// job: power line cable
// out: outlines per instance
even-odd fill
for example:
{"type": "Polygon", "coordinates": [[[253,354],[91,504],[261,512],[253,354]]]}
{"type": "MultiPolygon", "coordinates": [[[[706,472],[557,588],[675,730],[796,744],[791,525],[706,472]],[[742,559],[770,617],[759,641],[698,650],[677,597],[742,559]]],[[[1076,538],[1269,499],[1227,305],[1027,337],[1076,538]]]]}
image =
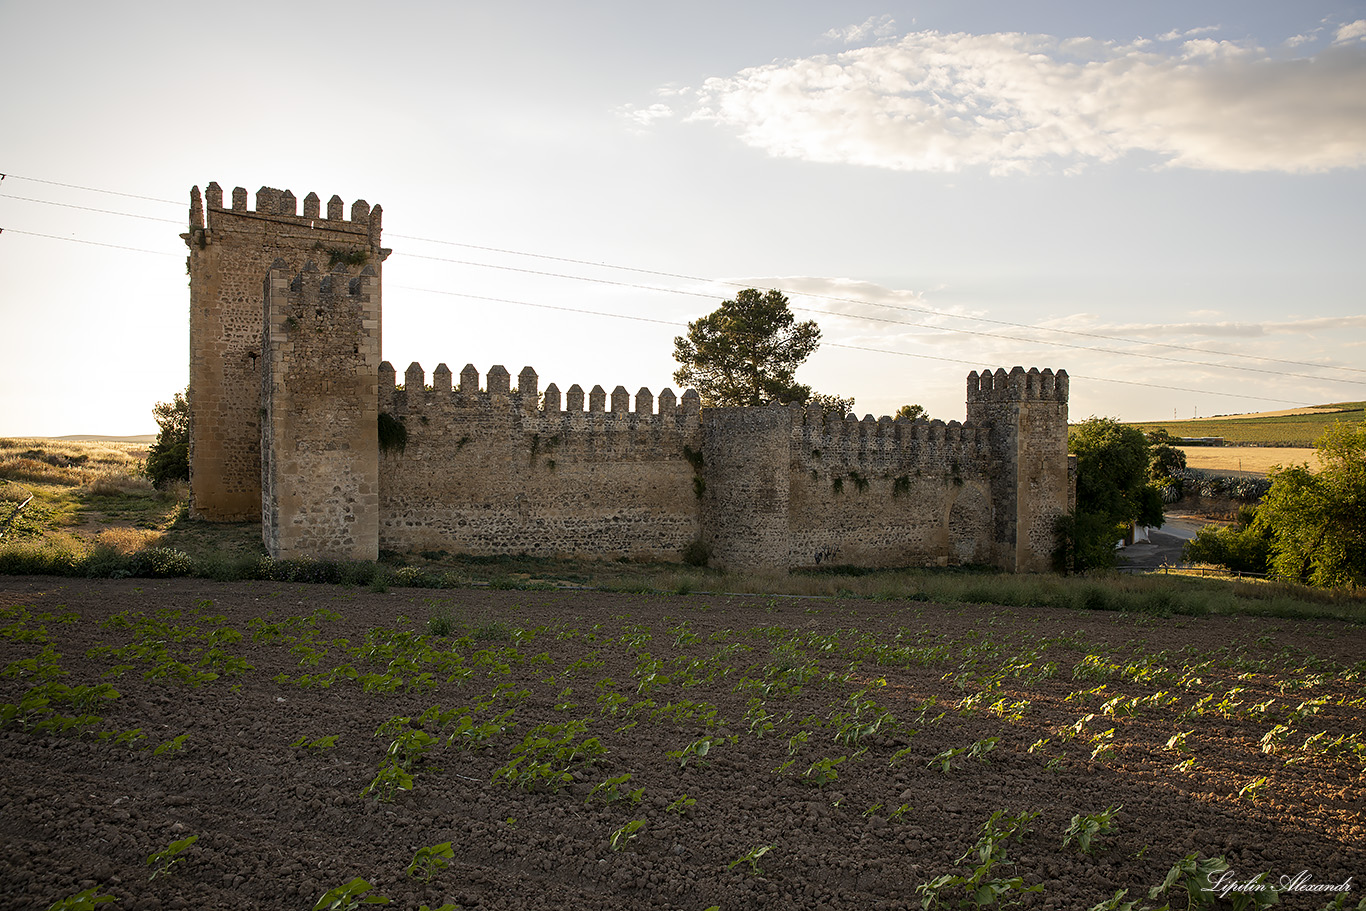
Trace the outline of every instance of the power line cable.
{"type": "MultiPolygon", "coordinates": [[[[666,325],[687,328],[685,323],[553,305],[539,304],[439,290],[399,285],[402,289],[508,304],[666,325]]],[[[1076,374],[1076,378],[1150,388],[1306,406],[1313,403],[1262,396],[1193,389],[1182,387],[1076,374]]],[[[825,347],[869,352],[975,366],[976,361],[830,342],[826,342],[825,347]]],[[[0,227],[0,235],[5,232],[129,251],[171,256],[177,256],[181,254],[104,243],[0,227]]],[[[649,290],[705,296],[698,292],[688,292],[677,289],[656,288],[602,279],[589,279],[568,275],[560,276],[553,273],[533,273],[649,290]]],[[[1065,343],[1022,339],[1040,344],[1047,344],[1093,351],[1104,350],[1065,343]]],[[[1180,364],[1195,365],[1199,363],[1153,355],[1143,355],[1124,352],[1115,353],[1173,361],[1180,364]]],[[[861,317],[866,320],[913,326],[918,324],[874,317],[861,317]]],[[[965,330],[946,329],[940,331],[956,331],[996,338],[1008,337],[965,330]]],[[[839,315],[811,308],[794,307],[792,309],[828,315],[839,315]]],[[[1252,370],[1264,373],[1276,372],[1227,365],[1226,369],[1252,370]]],[[[527,272],[514,267],[495,267],[527,272]]],[[[1355,382],[1348,380],[1326,380],[1330,382],[1355,382]]],[[[470,262],[469,265],[484,266],[488,264],[470,262]]],[[[1325,380],[1317,377],[1302,377],[1308,379],[1325,380]]],[[[1287,376],[1300,376],[1295,374],[1275,374],[1287,376]]],[[[1208,365],[1217,367],[1225,365],[1208,365]]]]}
{"type": "MultiPolygon", "coordinates": [[[[1163,361],[1182,365],[1260,373],[1270,375],[1319,381],[1366,385],[1366,381],[1349,380],[1201,361],[1193,361],[1153,354],[1008,335],[959,328],[935,326],[920,323],[794,306],[794,310],[828,316],[840,316],[851,319],[912,327],[941,332],[955,332],[983,337],[1037,344],[1163,361]]],[[[881,303],[859,299],[803,292],[789,292],[796,296],[908,312],[922,313],[943,318],[982,322],[1044,332],[1102,339],[1224,356],[1314,367],[1320,369],[1366,372],[1362,369],[1226,352],[1219,352],[1201,348],[1072,330],[1058,329],[995,319],[954,314],[929,308],[921,308],[881,303]]],[[[575,259],[402,234],[390,234],[398,238],[560,262],[715,284],[744,287],[742,283],[723,280],[715,280],[682,274],[575,259]]],[[[401,253],[398,255],[463,265],[624,287],[641,290],[710,298],[710,294],[677,289],[558,273],[412,253],[401,253]]],[[[0,174],[0,181],[9,177],[41,183],[162,203],[180,205],[174,201],[11,174],[0,174]]],[[[23,197],[6,197],[70,208],[176,224],[181,222],[23,197]]],[[[12,229],[17,233],[142,252],[161,252],[21,231],[12,229]]]]}
{"type": "Polygon", "coordinates": [[[0,199],[6,199],[22,201],[104,214],[108,214],[156,222],[185,226],[185,221],[176,220],[96,208],[81,206],[72,204],[12,195],[0,195],[0,199]]]}
{"type": "MultiPolygon", "coordinates": [[[[1189,360],[1162,355],[1043,339],[1035,339],[971,329],[933,326],[923,323],[864,315],[844,314],[815,308],[792,305],[793,310],[827,316],[840,316],[865,321],[996,339],[1006,340],[1159,361],[1187,366],[1200,366],[1213,369],[1235,370],[1281,377],[1306,379],[1324,382],[1366,385],[1366,380],[1344,379],[1318,376],[1246,366],[1189,360]]],[[[406,256],[461,265],[593,283],[632,289],[700,297],[712,297],[707,293],[562,273],[419,254],[401,254],[406,256]]]]}
{"type": "MultiPolygon", "coordinates": [[[[985,323],[1057,334],[1068,335],[1197,353],[1329,370],[1366,373],[1366,368],[1356,368],[1344,365],[1325,364],[1218,350],[1079,330],[1040,326],[992,318],[957,314],[927,307],[913,307],[810,292],[789,292],[795,295],[822,300],[937,316],[943,318],[985,323]]],[[[476,250],[663,277],[743,288],[748,286],[737,282],[586,260],[410,235],[391,233],[391,237],[476,250]]],[[[182,202],[13,174],[0,174],[0,182],[7,177],[50,185],[174,205],[183,205],[182,202]]],[[[97,209],[86,210],[110,214],[125,214],[134,217],[180,224],[180,222],[97,209]]],[[[1221,369],[1252,369],[1222,365],[1175,360],[1179,363],[1189,363],[1221,369]]],[[[1041,339],[1023,339],[1013,336],[995,336],[984,333],[969,333],[1020,341],[1045,342],[1041,339]]],[[[9,197],[79,209],[84,207],[19,197],[9,197]]],[[[1332,381],[1331,378],[1286,373],[1277,375],[1332,381]]],[[[966,330],[950,330],[943,327],[921,326],[939,331],[970,331],[966,330]]],[[[1069,346],[1109,353],[1110,349],[1069,346]]],[[[854,314],[831,314],[855,319],[864,318],[854,314]]],[[[398,253],[419,258],[440,259],[407,253],[398,253]]],[[[654,289],[676,293],[691,293],[664,289],[654,289]]],[[[811,310],[817,314],[829,311],[811,310]]]]}
{"type": "MultiPolygon", "coordinates": [[[[545,304],[413,286],[397,285],[400,289],[480,301],[609,318],[651,323],[665,326],[686,328],[686,323],[639,316],[545,304]]],[[[1308,407],[1313,403],[1262,396],[1194,389],[1183,387],[1069,373],[1069,378],[1113,383],[1197,394],[1264,401],[1308,407]]],[[[979,362],[956,358],[837,343],[825,343],[822,347],[850,350],[951,363],[976,367],[979,362]]]]}
{"type": "MultiPolygon", "coordinates": [[[[1040,326],[991,318],[952,313],[929,307],[913,307],[803,291],[787,293],[817,299],[919,313],[953,319],[979,322],[1031,330],[1137,344],[1204,354],[1256,360],[1300,366],[1366,373],[1366,369],[1239,353],[1069,329],[1040,326]]],[[[508,255],[520,256],[579,265],[741,288],[751,287],[744,283],[634,267],[458,242],[391,233],[392,237],[508,255]]],[[[399,252],[399,256],[420,256],[416,254],[399,252]]],[[[836,314],[858,318],[848,314],[836,314]]]]}
{"type": "Polygon", "coordinates": [[[0,228],[0,235],[8,233],[97,246],[121,250],[169,256],[180,256],[183,254],[99,242],[70,237],[64,237],[10,228],[0,228]]]}
{"type": "Polygon", "coordinates": [[[185,205],[181,202],[111,190],[90,187],[66,183],[10,173],[0,173],[0,182],[7,178],[28,181],[67,188],[99,193],[174,205],[185,205]]]}

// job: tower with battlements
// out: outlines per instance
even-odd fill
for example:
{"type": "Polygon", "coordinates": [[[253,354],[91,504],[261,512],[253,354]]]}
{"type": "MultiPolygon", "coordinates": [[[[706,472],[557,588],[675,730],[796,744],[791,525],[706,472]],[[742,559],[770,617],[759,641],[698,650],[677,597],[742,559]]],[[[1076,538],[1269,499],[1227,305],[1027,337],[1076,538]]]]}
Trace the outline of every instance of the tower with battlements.
{"type": "Polygon", "coordinates": [[[1067,449],[1069,380],[1067,372],[1016,367],[1007,373],[1004,369],[973,371],[967,379],[967,421],[989,429],[991,499],[995,505],[992,534],[994,544],[991,563],[1014,572],[1034,572],[1050,570],[1058,517],[1070,510],[1075,482],[1070,473],[1067,449]]]}
{"type": "Polygon", "coordinates": [[[261,401],[261,512],[263,539],[271,556],[375,561],[379,548],[379,504],[378,380],[380,364],[379,279],[375,265],[365,265],[354,274],[341,262],[325,273],[311,260],[296,274],[279,258],[272,265],[264,283],[261,401]]]}
{"type": "Polygon", "coordinates": [[[254,209],[249,209],[246,189],[233,189],[230,206],[225,206],[221,186],[210,182],[202,198],[198,186],[192,189],[188,232],[182,235],[189,249],[190,301],[190,417],[191,515],[215,521],[251,521],[261,517],[262,495],[261,433],[262,429],[263,279],[277,258],[297,274],[310,259],[328,270],[341,262],[356,269],[369,264],[375,271],[374,332],[379,335],[378,277],[388,251],[381,248],[382,208],[359,200],[352,204],[348,218],[342,199],[333,195],[324,214],[317,194],[309,193],[300,204],[292,192],[263,187],[256,194],[254,209]]]}

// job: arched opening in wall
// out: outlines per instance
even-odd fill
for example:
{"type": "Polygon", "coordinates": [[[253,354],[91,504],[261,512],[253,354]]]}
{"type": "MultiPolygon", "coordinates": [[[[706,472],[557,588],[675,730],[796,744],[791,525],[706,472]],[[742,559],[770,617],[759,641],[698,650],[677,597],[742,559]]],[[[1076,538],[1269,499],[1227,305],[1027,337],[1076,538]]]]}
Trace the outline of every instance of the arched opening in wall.
{"type": "Polygon", "coordinates": [[[956,494],[949,505],[947,517],[949,556],[951,561],[958,564],[989,563],[991,558],[991,503],[989,494],[984,485],[969,482],[954,488],[956,494]]]}

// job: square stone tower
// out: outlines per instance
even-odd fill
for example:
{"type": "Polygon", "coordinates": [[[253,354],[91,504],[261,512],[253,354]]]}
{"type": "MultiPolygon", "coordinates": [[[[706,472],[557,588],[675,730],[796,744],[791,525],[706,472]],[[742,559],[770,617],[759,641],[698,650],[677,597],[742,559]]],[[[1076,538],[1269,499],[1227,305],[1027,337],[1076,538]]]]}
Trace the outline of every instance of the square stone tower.
{"type": "Polygon", "coordinates": [[[342,262],[325,274],[310,260],[298,274],[288,271],[282,258],[274,263],[265,281],[262,400],[262,526],[264,543],[271,556],[283,559],[375,560],[378,556],[380,491],[378,425],[380,349],[379,270],[367,264],[354,276],[342,262]]]}
{"type": "MultiPolygon", "coordinates": [[[[263,186],[256,194],[255,210],[248,210],[248,192],[240,187],[233,190],[230,208],[225,206],[221,186],[210,182],[202,199],[198,186],[191,190],[189,231],[181,236],[189,246],[190,316],[189,454],[192,516],[217,521],[248,521],[262,517],[262,436],[263,282],[275,259],[296,274],[311,260],[330,270],[339,263],[357,269],[371,265],[378,272],[389,251],[381,248],[382,208],[356,200],[347,219],[341,198],[332,196],[324,216],[317,194],[305,196],[301,215],[295,194],[263,186]]],[[[379,309],[377,280],[375,310],[379,309]]]]}
{"type": "Polygon", "coordinates": [[[1008,373],[1003,369],[970,373],[967,380],[967,421],[990,428],[992,501],[994,505],[993,544],[996,565],[1013,572],[1043,572],[1051,570],[1057,518],[1070,510],[1075,481],[1070,476],[1067,452],[1069,379],[1065,370],[1025,370],[1017,365],[1008,373]]]}

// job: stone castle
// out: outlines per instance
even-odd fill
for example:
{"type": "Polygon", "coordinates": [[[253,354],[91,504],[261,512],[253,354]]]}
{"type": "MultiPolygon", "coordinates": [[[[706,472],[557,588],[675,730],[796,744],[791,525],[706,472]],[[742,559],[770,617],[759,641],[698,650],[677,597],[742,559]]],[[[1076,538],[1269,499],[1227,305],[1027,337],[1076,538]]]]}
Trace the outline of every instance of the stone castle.
{"type": "Polygon", "coordinates": [[[825,563],[870,566],[989,564],[1012,572],[1050,569],[1056,518],[1071,509],[1075,488],[1067,453],[1068,374],[1018,368],[968,374],[966,423],[844,417],[797,405],[704,409],[696,392],[638,390],[545,386],[529,366],[514,378],[498,365],[483,376],[470,364],[456,378],[444,363],[428,374],[415,362],[400,377],[381,354],[382,207],[331,197],[324,216],[314,193],[300,203],[291,192],[262,187],[249,210],[247,191],[238,187],[225,207],[222,188],[192,189],[188,234],[191,309],[190,446],[192,515],[220,521],[260,520],[268,553],[280,558],[376,559],[380,550],[674,560],[708,553],[711,565],[732,568],[795,568],[825,563]]]}

